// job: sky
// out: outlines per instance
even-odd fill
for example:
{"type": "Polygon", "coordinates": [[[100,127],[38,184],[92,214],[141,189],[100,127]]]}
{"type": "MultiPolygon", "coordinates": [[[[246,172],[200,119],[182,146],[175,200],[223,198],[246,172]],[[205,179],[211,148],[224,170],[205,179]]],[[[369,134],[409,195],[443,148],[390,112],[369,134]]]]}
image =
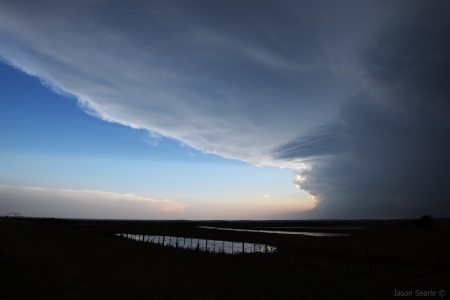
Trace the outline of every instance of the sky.
{"type": "Polygon", "coordinates": [[[449,101],[450,63],[450,3],[446,1],[187,1],[60,1],[0,0],[0,213],[17,212],[30,216],[83,218],[168,219],[282,219],[419,217],[426,214],[448,218],[450,186],[450,105],[449,101]]]}

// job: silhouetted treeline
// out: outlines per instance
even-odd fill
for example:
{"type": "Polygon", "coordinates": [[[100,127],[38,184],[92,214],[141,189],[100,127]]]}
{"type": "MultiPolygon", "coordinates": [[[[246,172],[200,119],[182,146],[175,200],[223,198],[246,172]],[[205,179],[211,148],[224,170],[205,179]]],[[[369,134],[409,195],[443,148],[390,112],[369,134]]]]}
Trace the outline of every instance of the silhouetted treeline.
{"type": "Polygon", "coordinates": [[[413,221],[413,224],[415,228],[422,228],[427,229],[432,228],[435,224],[435,219],[427,214],[419,219],[413,221]]]}

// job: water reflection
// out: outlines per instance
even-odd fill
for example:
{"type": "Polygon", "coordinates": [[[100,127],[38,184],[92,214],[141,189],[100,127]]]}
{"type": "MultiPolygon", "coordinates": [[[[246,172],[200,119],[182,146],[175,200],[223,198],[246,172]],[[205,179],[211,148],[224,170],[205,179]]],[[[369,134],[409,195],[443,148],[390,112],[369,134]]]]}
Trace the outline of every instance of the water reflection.
{"type": "Polygon", "coordinates": [[[226,228],[211,227],[205,226],[197,226],[200,228],[211,229],[222,230],[226,230],[243,232],[247,232],[268,233],[281,234],[302,235],[310,236],[325,237],[329,237],[346,236],[350,236],[350,234],[338,233],[334,233],[312,232],[299,232],[285,231],[263,230],[240,229],[226,228]]]}
{"type": "Polygon", "coordinates": [[[352,229],[350,230],[357,229],[366,229],[369,227],[351,226],[342,226],[340,227],[256,227],[254,228],[271,229],[314,229],[337,230],[343,230],[352,229]]]}
{"type": "Polygon", "coordinates": [[[125,234],[121,233],[118,233],[114,235],[134,240],[144,242],[153,243],[166,246],[170,246],[176,248],[189,249],[194,250],[198,249],[200,251],[213,253],[236,254],[249,253],[276,253],[276,247],[271,245],[250,243],[226,241],[220,240],[211,240],[192,238],[187,238],[170,236],[150,235],[125,234]]]}

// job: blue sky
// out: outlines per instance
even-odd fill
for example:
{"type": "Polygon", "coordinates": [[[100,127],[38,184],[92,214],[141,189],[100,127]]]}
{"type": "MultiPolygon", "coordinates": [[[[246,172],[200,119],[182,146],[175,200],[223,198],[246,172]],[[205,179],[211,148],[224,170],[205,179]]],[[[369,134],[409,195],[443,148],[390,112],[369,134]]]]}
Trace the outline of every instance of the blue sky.
{"type": "Polygon", "coordinates": [[[450,47],[448,42],[450,2],[445,0],[365,1],[215,1],[191,0],[150,1],[133,0],[124,5],[122,1],[0,0],[0,167],[0,215],[12,211],[35,216],[184,219],[361,218],[417,217],[421,215],[448,216],[450,187],[450,130],[449,117],[450,47]]]}
{"type": "MultiPolygon", "coordinates": [[[[0,66],[0,75],[2,86],[0,93],[0,185],[12,187],[38,187],[50,189],[57,194],[59,189],[102,191],[123,194],[132,194],[159,199],[168,199],[190,205],[181,212],[166,214],[163,218],[205,219],[264,218],[282,217],[291,210],[301,210],[311,206],[306,193],[302,196],[290,181],[293,170],[270,167],[257,167],[247,163],[201,152],[178,141],[158,136],[151,137],[145,130],[135,129],[114,123],[106,122],[88,114],[78,105],[76,99],[66,94],[56,92],[37,78],[26,74],[3,62],[0,66]]],[[[70,213],[70,209],[77,206],[76,201],[60,212],[63,216],[78,217],[70,213]]],[[[147,218],[160,218],[159,212],[149,210],[147,218]]],[[[112,211],[106,216],[121,217],[120,211],[112,211]]],[[[34,212],[23,208],[29,216],[34,212]]],[[[38,212],[51,216],[51,207],[48,213],[38,212]]],[[[136,217],[146,217],[139,213],[136,217]]]]}

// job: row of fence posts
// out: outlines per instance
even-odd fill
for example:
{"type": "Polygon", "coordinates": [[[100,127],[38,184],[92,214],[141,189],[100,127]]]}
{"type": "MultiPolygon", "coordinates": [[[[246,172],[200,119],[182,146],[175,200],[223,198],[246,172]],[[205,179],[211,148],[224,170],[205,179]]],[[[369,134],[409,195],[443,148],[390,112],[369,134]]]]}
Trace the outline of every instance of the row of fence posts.
{"type": "MultiPolygon", "coordinates": [[[[143,242],[145,242],[144,234],[140,234],[136,235],[138,236],[137,240],[143,242]]],[[[241,241],[242,245],[242,249],[241,254],[243,258],[245,255],[245,243],[241,241]]],[[[230,241],[231,243],[231,253],[233,256],[234,252],[234,241],[230,241]]],[[[208,239],[205,239],[205,252],[209,252],[208,249],[208,239]]],[[[175,248],[179,247],[178,243],[179,237],[174,238],[176,239],[175,248]]],[[[161,245],[165,246],[165,235],[162,235],[163,239],[161,245]]],[[[200,239],[198,239],[198,244],[195,250],[200,249],[200,239]]],[[[253,253],[256,253],[256,243],[253,243],[254,248],[253,249],[253,253]]],[[[215,248],[216,242],[214,239],[213,248],[213,253],[215,253],[215,248]]],[[[148,239],[147,242],[150,243],[158,244],[160,243],[156,243],[152,240],[148,239]]],[[[224,252],[225,250],[225,240],[223,240],[223,244],[222,248],[224,252]]],[[[188,249],[192,249],[192,238],[190,238],[191,242],[190,248],[188,249]]],[[[183,246],[184,249],[185,247],[185,237],[183,237],[184,241],[183,246]]],[[[172,236],[168,236],[170,237],[169,245],[171,244],[171,240],[172,236]]],[[[264,253],[267,253],[267,249],[266,247],[266,252],[264,253]]],[[[126,234],[124,235],[128,235],[130,234],[126,234]]]]}

